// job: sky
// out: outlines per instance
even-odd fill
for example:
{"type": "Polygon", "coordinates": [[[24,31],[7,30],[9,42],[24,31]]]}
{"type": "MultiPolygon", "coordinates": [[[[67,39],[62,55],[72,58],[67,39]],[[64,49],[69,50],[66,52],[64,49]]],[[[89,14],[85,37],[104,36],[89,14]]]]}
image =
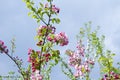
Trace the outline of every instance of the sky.
{"type": "MultiPolygon", "coordinates": [[[[84,27],[84,24],[88,22],[88,21],[92,21],[92,27],[93,29],[97,27],[95,26],[100,26],[100,30],[99,33],[100,35],[104,35],[106,36],[105,40],[105,44],[106,48],[111,50],[116,53],[115,62],[119,61],[120,51],[119,47],[120,47],[120,22],[120,0],[64,0],[66,1],[60,0],[56,0],[55,3],[60,9],[60,13],[59,16],[61,20],[61,23],[58,25],[56,25],[57,29],[57,33],[58,32],[64,31],[68,35],[70,42],[68,46],[61,48],[60,48],[62,53],[61,53],[64,58],[64,50],[68,49],[73,49],[75,46],[76,42],[75,37],[79,32],[80,27],[84,27]]],[[[23,0],[0,0],[0,40],[3,40],[8,47],[9,49],[10,47],[10,40],[14,37],[16,38],[16,42],[15,40],[16,46],[16,51],[15,55],[19,55],[20,58],[23,58],[23,60],[27,60],[27,54],[28,48],[36,48],[35,46],[35,42],[34,37],[36,34],[36,29],[38,26],[38,25],[35,20],[33,20],[30,16],[29,18],[27,14],[29,11],[26,7],[24,2],[21,1],[23,0]]],[[[7,74],[8,71],[15,70],[14,63],[10,61],[10,59],[6,56],[2,54],[0,54],[0,75],[4,75],[7,74]]],[[[62,80],[66,80],[66,77],[62,75],[59,68],[57,67],[61,65],[59,65],[53,69],[55,72],[56,73],[52,73],[52,80],[62,80]],[[57,77],[56,74],[59,74],[57,77]]],[[[96,74],[96,72],[93,73],[96,74]]]]}

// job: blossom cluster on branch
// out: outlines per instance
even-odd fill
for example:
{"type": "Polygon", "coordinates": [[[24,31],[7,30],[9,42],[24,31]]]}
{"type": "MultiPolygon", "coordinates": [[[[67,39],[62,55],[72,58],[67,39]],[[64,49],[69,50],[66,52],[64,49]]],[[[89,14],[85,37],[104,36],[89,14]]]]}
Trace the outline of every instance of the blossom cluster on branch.
{"type": "Polygon", "coordinates": [[[108,76],[108,74],[105,74],[103,78],[100,80],[119,80],[120,78],[120,74],[114,73],[116,72],[111,71],[108,76]]]}
{"type": "Polygon", "coordinates": [[[79,42],[78,43],[78,44],[76,48],[77,48],[77,49],[76,53],[75,51],[67,50],[66,53],[67,54],[69,58],[69,62],[68,62],[70,66],[74,67],[75,71],[76,69],[75,75],[74,73],[75,78],[83,77],[87,75],[85,74],[89,74],[90,70],[90,66],[94,66],[94,60],[86,57],[85,54],[86,56],[85,49],[85,48],[83,44],[82,45],[82,41],[81,41],[79,42]],[[86,60],[83,59],[87,58],[86,59],[86,60]]]}
{"type": "Polygon", "coordinates": [[[8,51],[7,46],[5,46],[3,41],[1,39],[0,42],[0,53],[6,53],[7,55],[8,51]]]}

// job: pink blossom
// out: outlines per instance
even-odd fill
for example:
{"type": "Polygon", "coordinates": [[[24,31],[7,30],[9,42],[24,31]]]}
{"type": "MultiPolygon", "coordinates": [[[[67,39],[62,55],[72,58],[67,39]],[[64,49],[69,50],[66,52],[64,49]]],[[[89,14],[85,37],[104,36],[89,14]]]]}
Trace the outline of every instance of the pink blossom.
{"type": "Polygon", "coordinates": [[[34,74],[31,74],[30,80],[31,79],[32,80],[36,80],[36,76],[35,78],[34,74]]]}
{"type": "Polygon", "coordinates": [[[82,65],[77,65],[75,66],[76,72],[74,76],[77,78],[77,77],[81,77],[85,75],[83,74],[89,71],[89,68],[87,64],[80,64],[82,65]]]}
{"type": "Polygon", "coordinates": [[[69,63],[70,65],[75,67],[76,65],[80,65],[81,63],[81,58],[79,54],[75,52],[71,53],[69,60],[69,63]]]}
{"type": "Polygon", "coordinates": [[[61,46],[64,46],[68,44],[68,38],[64,32],[59,32],[61,33],[50,36],[47,36],[47,40],[58,44],[61,46]]]}
{"type": "Polygon", "coordinates": [[[60,33],[55,35],[55,38],[60,45],[61,46],[67,45],[68,43],[68,38],[64,32],[60,32],[60,33]]]}
{"type": "Polygon", "coordinates": [[[78,45],[77,48],[77,53],[78,53],[84,57],[84,53],[85,49],[84,46],[78,45]]]}
{"type": "Polygon", "coordinates": [[[28,51],[28,55],[32,54],[33,53],[33,49],[29,48],[28,51]]]}
{"type": "Polygon", "coordinates": [[[52,11],[56,12],[54,13],[59,13],[60,9],[58,8],[54,5],[52,5],[52,11]]]}
{"type": "Polygon", "coordinates": [[[78,72],[74,74],[75,78],[78,78],[80,76],[78,72]]]}
{"type": "Polygon", "coordinates": [[[49,29],[51,34],[54,34],[56,30],[57,29],[53,26],[52,25],[49,29]]]}
{"type": "MultiPolygon", "coordinates": [[[[60,11],[61,10],[54,5],[52,5],[52,11],[56,13],[59,13],[60,11]]],[[[49,4],[47,2],[45,5],[45,8],[51,8],[49,4]]]]}
{"type": "Polygon", "coordinates": [[[84,54],[85,56],[85,49],[83,45],[80,43],[82,42],[78,43],[77,47],[77,51],[72,51],[68,50],[67,53],[69,57],[69,65],[73,67],[74,67],[74,68],[76,71],[74,75],[76,78],[85,76],[87,72],[88,74],[90,71],[90,65],[94,65],[94,60],[90,59],[87,59],[87,61],[82,59],[85,59],[84,54]]]}
{"type": "Polygon", "coordinates": [[[28,62],[31,62],[32,60],[30,55],[28,58],[28,62]]]}
{"type": "Polygon", "coordinates": [[[38,54],[42,53],[38,50],[38,51],[35,52],[38,54]]]}
{"type": "Polygon", "coordinates": [[[43,26],[45,25],[41,26],[38,28],[37,35],[40,36],[48,36],[49,33],[54,34],[56,29],[56,28],[52,26],[43,26]]]}
{"type": "Polygon", "coordinates": [[[48,42],[49,41],[53,41],[52,37],[48,36],[47,37],[48,42]]]}
{"type": "Polygon", "coordinates": [[[3,41],[0,40],[0,52],[2,53],[6,53],[7,55],[8,51],[7,46],[5,46],[3,41]]]}
{"type": "Polygon", "coordinates": [[[45,36],[46,34],[46,32],[48,28],[48,26],[40,26],[38,29],[37,34],[40,36],[45,36]]]}
{"type": "Polygon", "coordinates": [[[80,71],[76,71],[75,75],[74,73],[75,78],[82,77],[83,75],[84,74],[80,71]]]}
{"type": "Polygon", "coordinates": [[[4,45],[4,42],[0,40],[0,45],[4,45]]]}
{"type": "Polygon", "coordinates": [[[88,64],[94,65],[95,64],[94,61],[95,60],[89,59],[86,61],[88,64]]]}
{"type": "Polygon", "coordinates": [[[48,8],[49,6],[47,2],[45,5],[45,8],[48,8]]]}
{"type": "Polygon", "coordinates": [[[45,56],[45,61],[48,62],[49,61],[51,56],[50,53],[43,54],[44,58],[45,56]]]}
{"type": "Polygon", "coordinates": [[[41,40],[35,45],[40,46],[43,44],[43,41],[41,40]]]}
{"type": "Polygon", "coordinates": [[[39,70],[36,70],[36,71],[32,73],[30,78],[32,79],[30,80],[42,80],[43,78],[42,74],[41,76],[39,70]]]}

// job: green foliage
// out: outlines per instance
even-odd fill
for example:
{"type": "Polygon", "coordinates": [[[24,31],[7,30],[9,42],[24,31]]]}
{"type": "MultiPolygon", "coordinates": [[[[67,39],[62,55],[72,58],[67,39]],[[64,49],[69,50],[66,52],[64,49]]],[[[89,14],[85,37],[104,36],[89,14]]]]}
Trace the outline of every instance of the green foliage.
{"type": "Polygon", "coordinates": [[[100,56],[98,60],[99,64],[100,62],[101,68],[101,72],[102,74],[107,73],[111,73],[109,72],[114,71],[113,60],[113,56],[115,56],[115,54],[114,53],[110,53],[112,52],[108,50],[103,54],[105,55],[100,56]]]}
{"type": "Polygon", "coordinates": [[[52,18],[52,15],[57,15],[54,11],[52,11],[52,2],[53,0],[47,0],[50,3],[48,4],[49,6],[48,7],[45,7],[45,5],[42,2],[39,2],[39,6],[36,8],[35,5],[34,5],[35,3],[32,0],[23,0],[26,4],[27,7],[31,11],[28,13],[28,16],[32,16],[33,19],[36,19],[38,23],[41,21],[45,24],[47,25],[47,23],[46,23],[47,20],[46,19],[48,19],[48,22],[52,21],[52,23],[56,23],[59,24],[60,23],[60,19],[59,18],[52,18]],[[45,19],[45,18],[47,18],[45,19]]]}
{"type": "Polygon", "coordinates": [[[52,21],[53,25],[55,23],[59,24],[60,23],[60,19],[58,18],[53,18],[52,21]]]}

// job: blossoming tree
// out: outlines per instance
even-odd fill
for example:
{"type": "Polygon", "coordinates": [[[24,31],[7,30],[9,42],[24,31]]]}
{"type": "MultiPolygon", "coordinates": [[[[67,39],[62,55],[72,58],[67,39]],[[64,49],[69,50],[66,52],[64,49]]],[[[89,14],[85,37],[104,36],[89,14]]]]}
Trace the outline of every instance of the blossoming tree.
{"type": "MultiPolygon", "coordinates": [[[[18,68],[19,73],[21,74],[19,79],[22,80],[51,80],[50,75],[52,68],[58,64],[59,63],[61,63],[62,72],[71,80],[83,80],[81,79],[87,80],[91,80],[90,74],[92,74],[91,71],[94,67],[94,65],[98,62],[100,66],[100,73],[101,75],[100,80],[115,80],[120,79],[120,72],[119,68],[114,67],[113,64],[113,56],[116,55],[109,50],[105,50],[103,44],[104,40],[104,36],[100,37],[97,36],[97,30],[96,30],[92,32],[90,29],[89,25],[91,25],[91,23],[87,23],[85,27],[87,28],[81,28],[80,31],[79,35],[77,35],[77,40],[78,40],[76,48],[78,49],[75,51],[68,49],[65,53],[67,54],[68,58],[68,62],[61,57],[60,55],[60,51],[61,50],[53,48],[56,46],[62,46],[68,45],[69,41],[68,40],[67,34],[66,36],[65,32],[56,33],[56,29],[55,24],[59,24],[60,23],[60,19],[56,16],[59,14],[60,10],[60,8],[59,8],[55,5],[53,0],[46,0],[40,1],[37,8],[36,8],[34,4],[35,4],[34,1],[30,0],[24,0],[28,9],[30,9],[30,12],[27,14],[33,18],[36,19],[37,23],[41,24],[40,25],[37,29],[37,33],[35,37],[35,38],[37,41],[36,46],[38,46],[39,50],[35,50],[31,48],[28,49],[28,61],[29,63],[28,68],[23,68],[22,65],[22,60],[17,57],[12,56],[14,55],[9,54],[9,51],[2,40],[0,40],[0,53],[2,53],[6,55],[15,63],[18,68]]],[[[13,47],[12,52],[14,52],[14,41],[11,43],[13,44],[12,47],[13,47]]]]}

